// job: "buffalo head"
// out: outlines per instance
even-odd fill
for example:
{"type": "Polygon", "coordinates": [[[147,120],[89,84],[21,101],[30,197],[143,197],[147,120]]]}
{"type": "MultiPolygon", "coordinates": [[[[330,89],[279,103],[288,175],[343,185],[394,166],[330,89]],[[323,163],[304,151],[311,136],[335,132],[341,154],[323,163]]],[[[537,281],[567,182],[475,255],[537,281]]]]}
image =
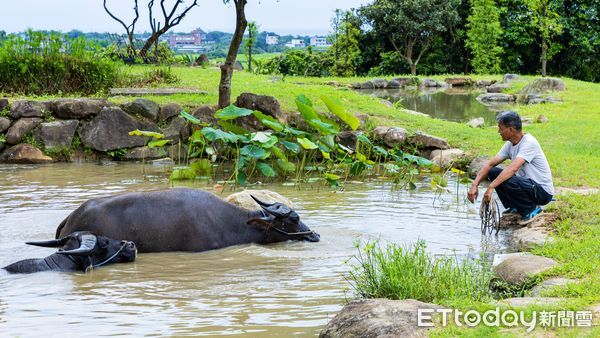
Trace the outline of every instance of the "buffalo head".
{"type": "Polygon", "coordinates": [[[137,255],[137,249],[134,243],[130,241],[117,240],[85,231],[71,233],[68,235],[54,240],[34,242],[26,242],[26,244],[44,247],[56,247],[60,249],[56,254],[72,256],[76,258],[83,258],[84,270],[114,263],[124,263],[134,261],[137,255]]]}
{"type": "Polygon", "coordinates": [[[282,240],[306,240],[312,242],[317,242],[321,239],[319,234],[309,229],[300,219],[297,213],[292,209],[286,205],[278,202],[269,204],[262,201],[251,195],[251,197],[262,207],[262,217],[252,219],[248,222],[263,228],[267,231],[272,231],[273,235],[282,240]]]}

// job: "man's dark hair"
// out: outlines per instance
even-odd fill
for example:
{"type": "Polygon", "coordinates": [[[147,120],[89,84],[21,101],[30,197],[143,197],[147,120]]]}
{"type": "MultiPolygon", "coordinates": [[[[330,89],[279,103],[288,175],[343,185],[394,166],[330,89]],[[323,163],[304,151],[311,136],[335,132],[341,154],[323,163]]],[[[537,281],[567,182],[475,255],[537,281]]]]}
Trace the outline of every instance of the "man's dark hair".
{"type": "Polygon", "coordinates": [[[521,131],[522,129],[522,122],[520,117],[516,112],[512,111],[501,111],[496,117],[497,122],[504,125],[505,126],[510,127],[514,127],[516,131],[521,131]]]}

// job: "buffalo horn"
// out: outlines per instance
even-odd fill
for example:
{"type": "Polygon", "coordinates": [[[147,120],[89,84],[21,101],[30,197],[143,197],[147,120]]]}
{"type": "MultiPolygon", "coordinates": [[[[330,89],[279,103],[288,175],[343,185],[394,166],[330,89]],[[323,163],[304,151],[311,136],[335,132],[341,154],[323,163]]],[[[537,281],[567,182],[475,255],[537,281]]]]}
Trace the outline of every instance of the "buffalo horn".
{"type": "Polygon", "coordinates": [[[64,245],[71,236],[72,235],[67,235],[69,236],[62,237],[62,238],[44,241],[28,242],[26,242],[26,244],[31,245],[43,247],[59,247],[64,245]]]}
{"type": "Polygon", "coordinates": [[[68,250],[58,251],[59,254],[78,255],[83,256],[87,255],[93,250],[96,245],[97,240],[95,235],[86,234],[81,236],[80,247],[76,249],[68,250]]]}
{"type": "Polygon", "coordinates": [[[255,197],[256,196],[250,195],[260,206],[264,208],[267,207],[271,206],[275,203],[270,204],[262,201],[255,197]]]}

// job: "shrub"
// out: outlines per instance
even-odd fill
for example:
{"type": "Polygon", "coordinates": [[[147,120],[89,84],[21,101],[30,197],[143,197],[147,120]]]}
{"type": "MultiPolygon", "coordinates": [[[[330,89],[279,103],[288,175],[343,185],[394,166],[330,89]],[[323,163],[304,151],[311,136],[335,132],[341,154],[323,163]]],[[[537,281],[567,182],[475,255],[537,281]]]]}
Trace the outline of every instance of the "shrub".
{"type": "Polygon", "coordinates": [[[31,95],[58,94],[63,93],[92,94],[108,90],[115,82],[117,71],[116,65],[109,60],[98,57],[98,46],[85,41],[83,37],[69,39],[61,34],[53,33],[49,34],[28,30],[23,37],[16,35],[12,35],[2,43],[0,50],[0,92],[10,92],[31,95]]]}
{"type": "Polygon", "coordinates": [[[460,300],[485,301],[491,297],[490,286],[492,275],[490,267],[483,260],[459,259],[455,256],[443,256],[437,257],[427,253],[425,243],[421,240],[416,244],[403,247],[393,243],[384,248],[377,243],[368,243],[361,249],[358,244],[359,253],[355,257],[358,261],[358,265],[353,268],[347,278],[358,296],[365,298],[413,299],[427,302],[438,302],[444,300],[460,300]]]}

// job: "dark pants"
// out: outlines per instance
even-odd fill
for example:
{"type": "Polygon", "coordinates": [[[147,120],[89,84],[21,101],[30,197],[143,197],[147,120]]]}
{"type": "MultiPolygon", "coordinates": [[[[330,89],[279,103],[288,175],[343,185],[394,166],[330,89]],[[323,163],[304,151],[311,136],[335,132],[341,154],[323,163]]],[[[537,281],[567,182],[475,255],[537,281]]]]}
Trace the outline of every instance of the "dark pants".
{"type": "MultiPolygon", "coordinates": [[[[538,205],[544,205],[548,203],[552,200],[552,195],[548,194],[538,183],[530,179],[517,176],[513,176],[499,185],[495,190],[504,207],[508,209],[515,208],[520,215],[525,215],[535,210],[538,205]]],[[[493,167],[488,174],[488,178],[490,182],[497,178],[502,171],[499,167],[493,167]]]]}

